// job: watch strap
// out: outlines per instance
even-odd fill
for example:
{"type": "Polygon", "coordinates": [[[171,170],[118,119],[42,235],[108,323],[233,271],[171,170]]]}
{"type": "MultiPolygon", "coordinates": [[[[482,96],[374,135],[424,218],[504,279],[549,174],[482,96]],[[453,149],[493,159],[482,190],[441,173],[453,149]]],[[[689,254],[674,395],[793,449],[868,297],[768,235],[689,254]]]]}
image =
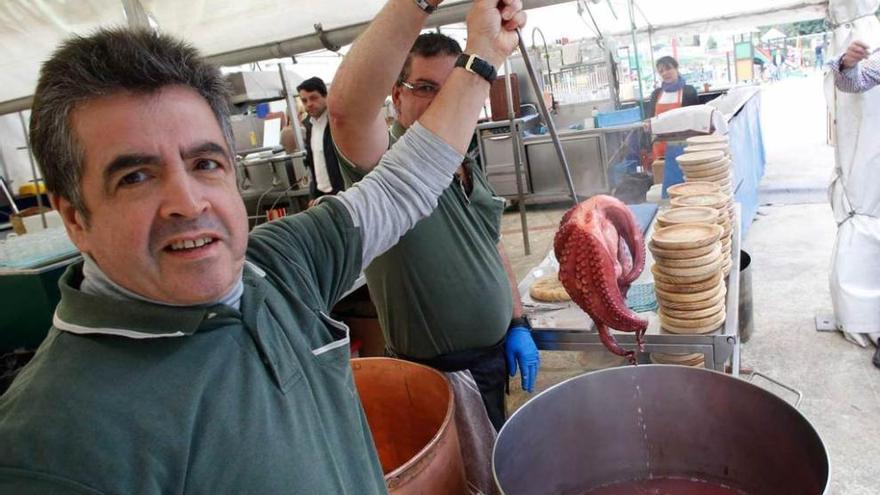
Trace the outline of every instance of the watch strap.
{"type": "Polygon", "coordinates": [[[476,55],[472,54],[462,53],[457,59],[455,63],[455,67],[461,67],[484,78],[487,81],[491,83],[496,79],[497,73],[494,66],[476,55]]]}
{"type": "Polygon", "coordinates": [[[433,13],[437,8],[437,7],[431,4],[426,0],[414,0],[414,3],[422,10],[426,13],[429,14],[433,13]]]}

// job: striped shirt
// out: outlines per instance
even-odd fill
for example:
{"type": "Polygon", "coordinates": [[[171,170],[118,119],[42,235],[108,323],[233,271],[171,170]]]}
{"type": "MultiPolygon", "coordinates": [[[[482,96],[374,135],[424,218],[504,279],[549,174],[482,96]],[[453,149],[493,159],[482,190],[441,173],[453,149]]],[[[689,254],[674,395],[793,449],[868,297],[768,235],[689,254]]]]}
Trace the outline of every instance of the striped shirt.
{"type": "Polygon", "coordinates": [[[843,92],[852,93],[859,93],[869,90],[880,83],[880,53],[872,55],[855,66],[850,68],[842,68],[842,62],[843,56],[833,59],[829,64],[834,74],[836,87],[843,92]]]}

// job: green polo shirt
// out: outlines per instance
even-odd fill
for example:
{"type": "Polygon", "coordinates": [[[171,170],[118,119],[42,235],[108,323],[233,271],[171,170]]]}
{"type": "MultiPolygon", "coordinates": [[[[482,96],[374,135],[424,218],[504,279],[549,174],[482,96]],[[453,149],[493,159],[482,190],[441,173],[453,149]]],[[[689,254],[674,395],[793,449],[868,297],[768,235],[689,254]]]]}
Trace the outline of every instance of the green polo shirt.
{"type": "MultiPolygon", "coordinates": [[[[501,341],[505,334],[512,315],[512,299],[508,278],[497,249],[504,201],[496,196],[476,160],[466,158],[464,164],[471,172],[473,189],[468,196],[456,179],[440,196],[438,206],[430,216],[422,220],[393,247],[373,261],[365,270],[369,291],[377,310],[386,341],[393,352],[416,358],[425,359],[452,352],[489,347],[501,341]]],[[[337,152],[347,186],[367,175],[337,152]]],[[[396,122],[390,132],[392,144],[406,131],[396,122]]]]}
{"type": "Polygon", "coordinates": [[[328,309],[354,281],[361,267],[361,234],[340,202],[330,200],[301,214],[264,225],[250,235],[240,312],[222,304],[209,307],[170,307],[135,301],[120,301],[79,292],[81,265],[68,270],[60,281],[62,297],[52,329],[34,358],[0,399],[0,493],[213,494],[363,494],[386,493],[381,469],[351,375],[347,328],[327,317],[328,309]]]}

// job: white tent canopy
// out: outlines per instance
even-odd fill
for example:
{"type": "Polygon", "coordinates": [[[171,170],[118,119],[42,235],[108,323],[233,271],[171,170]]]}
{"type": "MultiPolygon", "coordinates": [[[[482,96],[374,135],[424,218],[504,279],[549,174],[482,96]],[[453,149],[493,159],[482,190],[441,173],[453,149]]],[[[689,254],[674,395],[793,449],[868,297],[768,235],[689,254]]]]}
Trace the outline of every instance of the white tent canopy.
{"type": "MultiPolygon", "coordinates": [[[[159,27],[162,31],[185,38],[209,56],[224,55],[214,58],[217,63],[235,65],[262,59],[291,55],[321,48],[315,25],[320,24],[332,43],[347,44],[382,6],[384,0],[330,0],[319,2],[312,0],[198,0],[184,2],[177,0],[7,0],[0,3],[0,46],[5,54],[0,66],[0,99],[2,110],[6,112],[28,107],[27,97],[33,92],[40,64],[60,41],[73,34],[84,34],[103,26],[122,26],[137,20],[159,27]]],[[[793,16],[823,17],[827,0],[669,0],[659,1],[637,0],[636,26],[642,30],[652,25],[655,30],[680,29],[683,23],[693,22],[695,27],[707,29],[721,22],[731,23],[749,13],[764,12],[755,22],[761,24],[776,22],[768,13],[779,12],[789,21],[798,19],[793,16]]],[[[557,5],[561,0],[525,0],[526,7],[552,6],[531,11],[530,26],[540,26],[550,39],[565,36],[573,38],[593,37],[583,18],[578,16],[576,2],[557,5]]],[[[626,32],[631,26],[627,9],[628,0],[579,0],[590,9],[604,34],[626,32]]],[[[462,22],[468,3],[461,0],[448,0],[432,18],[434,24],[462,22]]]]}

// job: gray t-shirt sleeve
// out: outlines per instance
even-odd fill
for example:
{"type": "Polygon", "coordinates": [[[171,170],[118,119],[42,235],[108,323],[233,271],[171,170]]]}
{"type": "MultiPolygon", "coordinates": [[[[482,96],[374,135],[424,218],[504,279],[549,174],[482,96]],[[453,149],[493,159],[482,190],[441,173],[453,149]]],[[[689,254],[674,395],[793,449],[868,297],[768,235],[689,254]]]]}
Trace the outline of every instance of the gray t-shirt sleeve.
{"type": "Polygon", "coordinates": [[[350,214],[354,224],[362,233],[362,261],[364,268],[376,257],[391,247],[420,220],[430,215],[436,206],[440,195],[450,185],[454,171],[462,164],[463,156],[437,136],[417,122],[385,154],[375,169],[352,187],[335,196],[345,207],[350,214]]]}

